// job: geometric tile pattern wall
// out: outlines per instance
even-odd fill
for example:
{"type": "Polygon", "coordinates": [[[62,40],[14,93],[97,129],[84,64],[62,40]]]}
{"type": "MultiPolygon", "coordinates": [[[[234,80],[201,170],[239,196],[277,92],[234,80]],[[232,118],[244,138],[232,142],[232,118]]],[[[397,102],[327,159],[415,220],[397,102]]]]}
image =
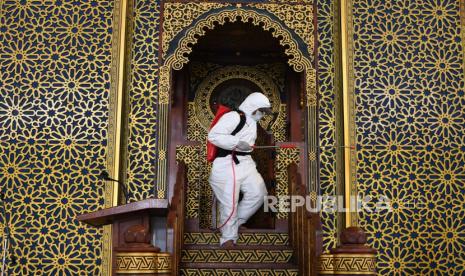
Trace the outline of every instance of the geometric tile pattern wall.
{"type": "Polygon", "coordinates": [[[97,177],[106,164],[108,119],[113,13],[115,1],[108,0],[90,1],[9,1],[0,1],[0,191],[5,194],[7,217],[0,216],[0,236],[2,236],[6,218],[10,223],[13,241],[13,253],[18,261],[6,275],[77,275],[78,271],[85,271],[90,275],[100,275],[102,259],[102,230],[79,223],[75,218],[77,214],[98,209],[104,206],[104,187],[97,177]]]}
{"type": "Polygon", "coordinates": [[[463,275],[465,271],[465,153],[465,114],[463,38],[461,34],[460,1],[452,0],[372,1],[354,0],[352,13],[354,30],[354,70],[356,110],[355,118],[357,151],[357,188],[360,193],[374,197],[385,196],[391,199],[392,210],[375,213],[363,212],[359,214],[359,225],[369,233],[369,243],[379,250],[378,269],[382,275],[463,275]]]}
{"type": "Polygon", "coordinates": [[[160,1],[150,0],[133,0],[133,32],[131,46],[131,58],[128,94],[128,123],[127,132],[128,138],[126,160],[127,173],[126,178],[128,185],[130,201],[135,201],[154,197],[156,161],[157,131],[158,74],[159,70],[159,59],[158,52],[159,48],[160,8],[160,1]]]}
{"type": "MultiPolygon", "coordinates": [[[[336,99],[337,88],[335,84],[335,51],[334,36],[337,35],[334,30],[334,5],[337,5],[337,1],[331,0],[317,0],[318,47],[318,87],[320,98],[319,103],[319,121],[320,159],[320,194],[326,196],[333,196],[337,194],[337,169],[336,164],[337,160],[336,149],[337,142],[336,123],[337,104],[336,99]]],[[[326,212],[321,212],[321,216],[323,231],[323,245],[325,251],[336,247],[337,241],[338,218],[336,213],[326,212]]]]}

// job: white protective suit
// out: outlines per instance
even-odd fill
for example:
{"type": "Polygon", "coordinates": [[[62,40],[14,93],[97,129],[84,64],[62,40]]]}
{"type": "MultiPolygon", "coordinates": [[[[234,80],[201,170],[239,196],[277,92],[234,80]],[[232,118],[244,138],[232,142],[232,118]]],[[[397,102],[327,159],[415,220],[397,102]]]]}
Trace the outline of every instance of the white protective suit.
{"type": "MultiPolygon", "coordinates": [[[[219,219],[221,226],[229,218],[233,209],[233,203],[236,207],[234,213],[226,224],[220,229],[222,234],[220,241],[221,244],[229,240],[237,241],[238,237],[238,227],[243,224],[260,208],[267,193],[266,187],[263,179],[256,169],[256,164],[250,155],[242,156],[237,156],[240,163],[236,165],[233,161],[231,155],[224,157],[218,157],[214,160],[209,181],[213,191],[219,203],[220,218],[219,219]],[[236,181],[235,186],[235,202],[233,202],[233,188],[234,184],[233,175],[233,163],[236,181]],[[239,193],[241,190],[244,196],[238,205],[239,193]]],[[[249,95],[238,108],[246,114],[246,122],[243,128],[234,136],[231,134],[240,122],[240,115],[236,112],[230,112],[223,115],[208,134],[208,140],[217,147],[229,150],[235,149],[239,141],[243,141],[253,146],[257,137],[257,121],[261,118],[251,114],[256,110],[260,108],[271,108],[270,102],[265,95],[256,92],[249,95]]]]}

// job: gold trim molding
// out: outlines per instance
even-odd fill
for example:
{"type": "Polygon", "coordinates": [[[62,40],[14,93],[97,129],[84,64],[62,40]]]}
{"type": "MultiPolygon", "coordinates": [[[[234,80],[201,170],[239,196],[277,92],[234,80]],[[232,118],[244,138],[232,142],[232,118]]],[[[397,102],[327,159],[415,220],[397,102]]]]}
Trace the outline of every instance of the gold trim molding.
{"type": "MultiPolygon", "coordinates": [[[[122,111],[122,102],[124,90],[125,46],[126,48],[126,30],[127,0],[115,0],[114,5],[112,48],[112,59],[110,71],[110,87],[108,123],[108,146],[106,160],[107,167],[112,178],[118,179],[120,159],[121,129],[122,111]]],[[[111,275],[112,271],[112,229],[111,225],[103,226],[102,245],[102,275],[111,275]]],[[[116,206],[118,193],[118,185],[106,184],[104,192],[104,208],[116,206]]]]}
{"type": "Polygon", "coordinates": [[[322,254],[319,259],[317,270],[319,275],[335,275],[339,274],[348,275],[376,275],[376,255],[372,254],[322,254]]]}
{"type": "Polygon", "coordinates": [[[163,274],[172,272],[171,263],[171,255],[168,253],[144,252],[120,252],[116,254],[116,273],[121,274],[163,274]]]}
{"type": "Polygon", "coordinates": [[[341,0],[340,4],[341,12],[341,30],[342,62],[343,106],[344,128],[344,161],[345,183],[345,187],[344,191],[346,208],[351,211],[346,212],[345,222],[347,227],[358,225],[357,210],[357,206],[356,202],[352,202],[352,198],[356,198],[357,193],[356,174],[356,149],[353,149],[352,145],[355,145],[355,131],[354,120],[355,116],[354,87],[353,54],[353,42],[352,5],[352,0],[341,0]]]}

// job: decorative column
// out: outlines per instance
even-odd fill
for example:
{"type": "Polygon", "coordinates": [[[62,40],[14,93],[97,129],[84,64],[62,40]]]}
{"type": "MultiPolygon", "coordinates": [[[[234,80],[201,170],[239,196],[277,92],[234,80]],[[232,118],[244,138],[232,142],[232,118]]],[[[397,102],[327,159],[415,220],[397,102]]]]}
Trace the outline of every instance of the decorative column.
{"type": "Polygon", "coordinates": [[[376,270],[376,258],[377,250],[366,245],[367,240],[366,233],[361,228],[355,227],[348,227],[341,233],[340,240],[341,244],[337,247],[330,250],[330,254],[324,254],[320,256],[320,260],[318,270],[318,275],[377,275],[376,270]]]}

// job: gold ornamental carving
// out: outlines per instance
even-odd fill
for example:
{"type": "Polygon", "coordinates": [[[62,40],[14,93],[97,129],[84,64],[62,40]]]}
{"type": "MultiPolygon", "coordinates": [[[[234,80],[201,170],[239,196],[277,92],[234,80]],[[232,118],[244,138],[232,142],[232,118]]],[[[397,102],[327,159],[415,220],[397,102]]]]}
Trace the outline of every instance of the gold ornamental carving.
{"type": "Polygon", "coordinates": [[[178,42],[176,49],[172,55],[166,59],[165,64],[169,64],[173,69],[178,70],[182,69],[183,65],[189,61],[187,56],[192,50],[192,45],[195,45],[200,37],[204,36],[207,30],[214,29],[216,25],[223,25],[227,22],[235,22],[240,21],[245,23],[249,22],[256,26],[260,26],[264,31],[270,31],[273,37],[277,38],[282,46],[285,46],[285,53],[289,58],[288,63],[295,71],[300,72],[312,68],[312,64],[303,54],[300,50],[298,44],[293,38],[291,33],[284,26],[265,15],[261,14],[254,10],[247,10],[239,7],[232,10],[223,10],[217,13],[209,14],[203,19],[195,23],[178,42]]]}
{"type": "Polygon", "coordinates": [[[207,132],[203,127],[202,125],[196,117],[195,112],[194,102],[189,102],[188,105],[187,129],[187,139],[190,141],[195,141],[202,142],[206,141],[207,137],[207,132]]]}
{"type": "Polygon", "coordinates": [[[207,249],[190,249],[182,251],[182,262],[187,263],[219,263],[217,262],[226,263],[240,263],[245,264],[266,262],[267,263],[286,263],[290,261],[294,253],[293,249],[273,250],[267,250],[245,249],[238,250],[222,249],[207,249]]]}
{"type": "MultiPolygon", "coordinates": [[[[210,124],[214,117],[213,112],[209,106],[211,97],[214,90],[217,86],[226,81],[232,79],[246,79],[256,84],[260,89],[270,100],[272,107],[273,113],[279,113],[283,111],[280,107],[280,97],[278,88],[274,83],[272,79],[263,72],[250,66],[229,66],[217,70],[211,73],[199,86],[196,92],[194,102],[195,114],[204,130],[208,131],[210,124]]],[[[273,118],[271,116],[267,116],[260,123],[265,129],[273,118]]]]}
{"type": "Polygon", "coordinates": [[[276,119],[273,123],[271,127],[271,132],[273,133],[273,137],[275,142],[283,142],[287,141],[287,105],[285,104],[280,104],[280,110],[276,119]]]}
{"type": "Polygon", "coordinates": [[[224,7],[229,4],[215,3],[192,3],[184,2],[182,3],[164,3],[163,29],[162,36],[162,44],[163,56],[165,57],[167,53],[170,43],[176,35],[180,33],[183,29],[190,25],[196,19],[201,15],[206,12],[212,9],[224,7]]]}
{"type": "MultiPolygon", "coordinates": [[[[237,242],[238,245],[250,245],[248,246],[264,245],[285,246],[289,244],[289,237],[287,233],[250,233],[244,232],[239,235],[237,242]]],[[[185,232],[184,235],[184,245],[218,245],[220,238],[220,233],[206,232],[185,232]]]]}
{"type": "Polygon", "coordinates": [[[159,104],[166,104],[166,106],[169,102],[170,86],[170,67],[166,65],[164,65],[160,67],[160,75],[158,97],[159,104]]]}
{"type": "Polygon", "coordinates": [[[319,260],[317,270],[320,275],[333,275],[337,274],[352,275],[377,275],[376,270],[376,255],[372,254],[324,254],[319,257],[319,260]]]}
{"type": "Polygon", "coordinates": [[[211,164],[204,157],[206,154],[206,149],[205,145],[196,146],[194,145],[180,145],[176,147],[176,160],[186,164],[188,173],[187,176],[186,209],[186,218],[199,218],[199,226],[202,228],[209,228],[210,226],[212,213],[211,214],[212,206],[212,202],[213,194],[208,179],[211,168],[211,164]]]}
{"type": "Polygon", "coordinates": [[[262,64],[254,66],[223,66],[211,63],[198,63],[194,62],[192,65],[191,89],[196,91],[194,101],[188,103],[187,134],[188,141],[192,141],[205,142],[209,125],[213,118],[213,114],[208,103],[215,87],[227,79],[242,78],[246,75],[247,79],[255,83],[271,99],[274,110],[278,115],[273,122],[271,116],[266,117],[259,123],[266,130],[271,122],[271,130],[275,142],[283,142],[287,140],[286,124],[287,116],[287,105],[281,103],[279,92],[284,90],[285,69],[282,64],[278,63],[274,64],[262,64]]]}
{"type": "Polygon", "coordinates": [[[214,71],[223,67],[222,65],[214,63],[208,62],[191,62],[190,65],[192,69],[191,72],[191,79],[198,80],[202,80],[206,78],[210,73],[210,72],[214,71]]]}
{"type": "Polygon", "coordinates": [[[116,274],[161,274],[171,273],[171,255],[168,253],[146,252],[120,252],[116,254],[116,274]]]}
{"type": "MultiPolygon", "coordinates": [[[[285,196],[289,194],[288,189],[288,184],[289,180],[288,169],[289,165],[294,164],[299,164],[300,160],[300,148],[277,148],[277,157],[275,165],[276,167],[276,184],[277,182],[276,191],[276,196],[279,198],[285,196]]],[[[283,200],[279,200],[278,204],[278,208],[277,219],[284,219],[288,217],[288,213],[279,210],[286,210],[285,204],[286,204],[283,200]]]]}
{"type": "Polygon", "coordinates": [[[305,43],[307,47],[308,53],[313,53],[314,49],[314,28],[313,24],[308,24],[308,22],[313,22],[314,17],[313,5],[311,4],[292,5],[286,4],[255,4],[254,7],[266,10],[278,17],[288,28],[293,30],[305,43]]]}
{"type": "Polygon", "coordinates": [[[186,205],[186,218],[195,218],[199,217],[199,207],[200,191],[204,190],[201,183],[203,178],[205,178],[205,171],[210,168],[205,168],[208,164],[204,159],[202,155],[203,151],[199,146],[189,145],[180,145],[176,147],[176,160],[185,164],[186,164],[188,173],[187,174],[187,182],[186,205]]]}
{"type": "Polygon", "coordinates": [[[323,254],[319,257],[319,261],[317,262],[317,266],[318,264],[317,270],[320,275],[323,274],[333,274],[334,272],[334,263],[333,256],[330,254],[323,254]]]}

